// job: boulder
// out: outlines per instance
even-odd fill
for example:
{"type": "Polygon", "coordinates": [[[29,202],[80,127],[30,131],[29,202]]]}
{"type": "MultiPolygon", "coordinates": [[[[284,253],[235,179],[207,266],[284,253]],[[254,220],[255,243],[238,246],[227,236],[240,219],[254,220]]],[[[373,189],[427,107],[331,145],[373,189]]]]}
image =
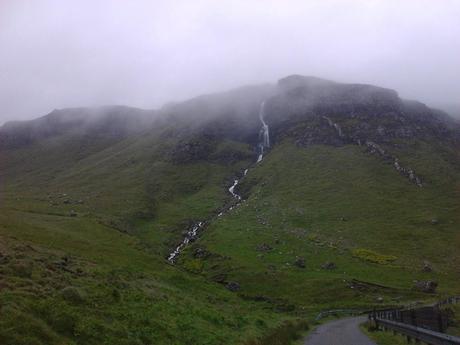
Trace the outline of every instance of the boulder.
{"type": "Polygon", "coordinates": [[[433,271],[433,269],[431,263],[425,260],[423,263],[423,267],[422,270],[423,272],[427,272],[428,273],[433,271]]]}
{"type": "Polygon", "coordinates": [[[193,257],[199,259],[204,259],[209,257],[210,255],[209,251],[206,250],[206,249],[199,247],[200,248],[196,248],[193,253],[193,257]]]}
{"type": "Polygon", "coordinates": [[[234,292],[239,291],[241,288],[240,284],[237,282],[229,282],[226,284],[226,288],[231,291],[234,292]]]}
{"type": "Polygon", "coordinates": [[[332,262],[325,262],[321,267],[322,269],[327,270],[332,270],[337,268],[336,264],[332,262]]]}
{"type": "Polygon", "coordinates": [[[414,288],[416,290],[426,293],[433,293],[435,292],[438,285],[439,284],[435,281],[430,280],[426,281],[415,281],[414,288]]]}
{"type": "Polygon", "coordinates": [[[270,244],[264,243],[260,243],[262,244],[258,244],[256,249],[259,251],[264,252],[270,251],[274,248],[269,245],[270,244]]]}
{"type": "Polygon", "coordinates": [[[294,260],[294,265],[300,268],[305,268],[305,259],[301,257],[297,257],[295,261],[294,260]]]}

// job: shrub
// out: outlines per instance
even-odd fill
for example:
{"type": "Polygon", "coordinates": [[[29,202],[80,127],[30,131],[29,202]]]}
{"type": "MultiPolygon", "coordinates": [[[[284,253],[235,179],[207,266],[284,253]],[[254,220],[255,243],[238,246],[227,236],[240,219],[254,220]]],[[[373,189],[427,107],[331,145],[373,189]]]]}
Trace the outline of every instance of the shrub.
{"type": "Polygon", "coordinates": [[[85,298],[85,296],[83,292],[76,288],[72,286],[68,286],[61,290],[61,294],[64,299],[69,302],[77,304],[84,302],[85,298]]]}

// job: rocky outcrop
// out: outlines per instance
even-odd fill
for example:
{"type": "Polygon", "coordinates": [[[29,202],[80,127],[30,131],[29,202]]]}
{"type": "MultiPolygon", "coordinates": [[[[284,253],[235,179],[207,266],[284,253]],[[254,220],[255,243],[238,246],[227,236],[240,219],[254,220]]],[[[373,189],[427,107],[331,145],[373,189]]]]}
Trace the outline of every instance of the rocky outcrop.
{"type": "Polygon", "coordinates": [[[272,137],[274,142],[288,138],[293,139],[298,146],[306,147],[317,144],[339,146],[350,144],[366,146],[369,152],[389,161],[397,172],[419,187],[423,185],[422,179],[411,167],[407,167],[399,158],[383,149],[383,146],[394,145],[399,140],[414,140],[437,141],[455,145],[460,144],[460,125],[440,111],[432,109],[419,102],[402,100],[395,91],[370,85],[338,83],[317,78],[294,75],[280,80],[278,84],[278,93],[266,101],[266,118],[272,132],[272,137]]]}
{"type": "Polygon", "coordinates": [[[421,178],[416,175],[413,169],[407,167],[403,167],[397,157],[392,155],[388,153],[376,143],[367,140],[364,144],[365,144],[368,149],[368,152],[375,154],[379,156],[385,160],[391,161],[394,168],[397,171],[402,175],[409,179],[413,183],[422,188],[422,183],[421,178]]]}

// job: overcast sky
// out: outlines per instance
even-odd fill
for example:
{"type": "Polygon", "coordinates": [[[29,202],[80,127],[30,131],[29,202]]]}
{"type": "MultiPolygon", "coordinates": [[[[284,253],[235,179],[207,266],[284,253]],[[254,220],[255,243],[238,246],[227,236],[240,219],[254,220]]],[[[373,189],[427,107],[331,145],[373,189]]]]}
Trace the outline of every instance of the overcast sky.
{"type": "Polygon", "coordinates": [[[147,108],[158,107],[167,102],[253,83],[271,82],[290,74],[312,75],[341,81],[370,83],[395,89],[404,97],[418,99],[427,103],[460,103],[460,0],[241,0],[193,0],[188,1],[172,0],[0,0],[0,123],[8,120],[33,118],[43,115],[56,108],[110,104],[123,104],[147,108]]]}

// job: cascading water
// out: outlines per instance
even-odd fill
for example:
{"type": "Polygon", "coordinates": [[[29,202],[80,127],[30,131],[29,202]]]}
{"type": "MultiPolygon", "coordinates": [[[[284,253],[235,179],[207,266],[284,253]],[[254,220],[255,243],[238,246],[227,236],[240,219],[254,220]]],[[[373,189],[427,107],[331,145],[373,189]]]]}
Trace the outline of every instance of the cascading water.
{"type": "MultiPolygon", "coordinates": [[[[258,158],[256,162],[257,163],[261,162],[264,156],[264,150],[270,147],[269,132],[269,128],[265,120],[265,101],[263,101],[260,106],[259,113],[259,118],[262,124],[262,128],[260,129],[259,136],[260,141],[258,145],[258,158]]],[[[174,251],[170,253],[167,259],[170,263],[174,263],[177,257],[187,244],[194,240],[198,237],[198,232],[204,228],[205,224],[202,222],[198,222],[193,225],[187,232],[184,238],[180,244],[176,247],[174,251]]],[[[243,175],[240,179],[234,179],[232,186],[228,188],[229,192],[238,202],[218,213],[217,217],[223,216],[226,212],[231,211],[234,207],[238,206],[242,199],[242,198],[235,190],[241,179],[245,177],[249,170],[248,168],[244,170],[243,175]]]]}
{"type": "Polygon", "coordinates": [[[261,139],[258,146],[259,146],[259,153],[257,161],[258,164],[261,160],[262,161],[265,149],[270,147],[269,132],[269,128],[266,122],[265,121],[265,101],[263,101],[260,106],[259,114],[259,118],[262,124],[262,127],[260,131],[259,136],[261,139]]]}
{"type": "Polygon", "coordinates": [[[203,222],[198,222],[192,226],[190,230],[188,230],[182,242],[176,247],[174,251],[170,253],[167,260],[173,264],[176,258],[184,247],[191,241],[195,240],[198,234],[198,230],[199,230],[204,226],[203,222]]]}

